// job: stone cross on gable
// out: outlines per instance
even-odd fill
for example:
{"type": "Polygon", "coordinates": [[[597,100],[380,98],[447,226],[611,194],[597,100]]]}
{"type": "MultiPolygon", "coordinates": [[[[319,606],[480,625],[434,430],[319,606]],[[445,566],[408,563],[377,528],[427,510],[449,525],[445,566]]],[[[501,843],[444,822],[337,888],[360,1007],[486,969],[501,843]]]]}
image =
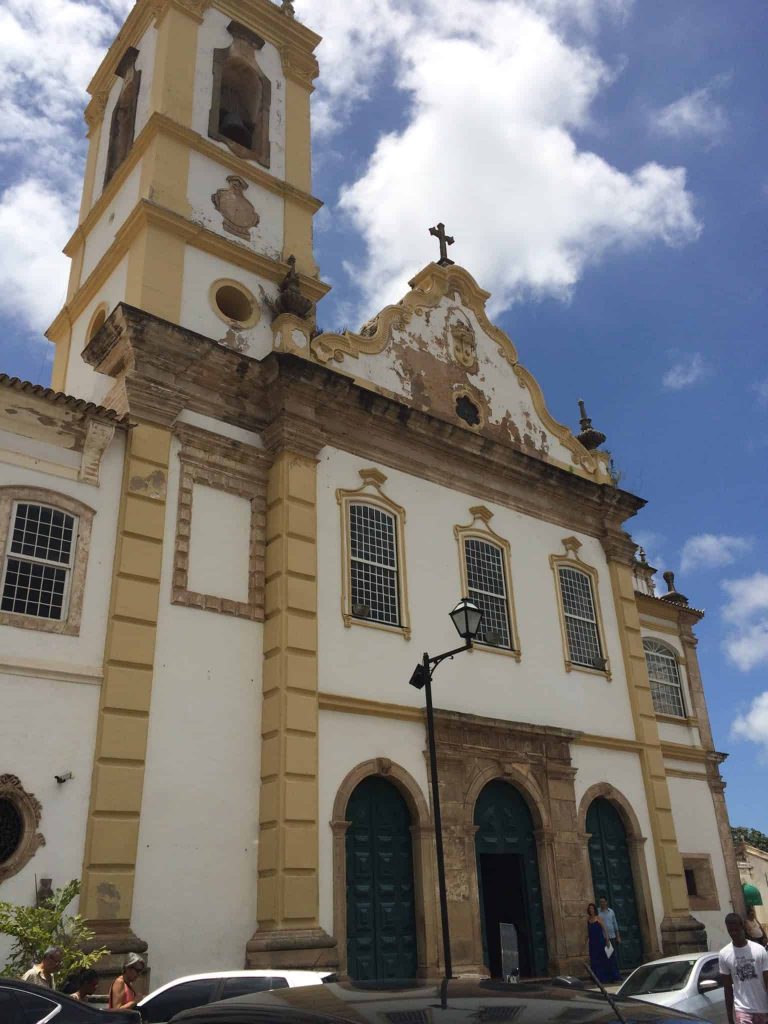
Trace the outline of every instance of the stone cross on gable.
{"type": "Polygon", "coordinates": [[[437,265],[444,266],[454,265],[454,261],[449,258],[447,254],[447,246],[454,244],[454,238],[445,234],[445,225],[441,222],[435,227],[431,227],[429,230],[430,235],[438,238],[440,246],[440,258],[437,265]]]}

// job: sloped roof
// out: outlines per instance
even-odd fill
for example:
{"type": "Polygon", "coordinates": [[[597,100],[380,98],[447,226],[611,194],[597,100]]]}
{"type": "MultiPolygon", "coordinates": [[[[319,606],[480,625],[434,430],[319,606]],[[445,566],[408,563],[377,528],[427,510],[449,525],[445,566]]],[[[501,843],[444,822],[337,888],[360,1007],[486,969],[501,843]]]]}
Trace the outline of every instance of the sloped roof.
{"type": "Polygon", "coordinates": [[[127,427],[129,421],[127,415],[121,416],[114,410],[86,400],[77,398],[60,391],[14,377],[4,373],[0,373],[0,387],[32,396],[79,413],[127,427]]]}

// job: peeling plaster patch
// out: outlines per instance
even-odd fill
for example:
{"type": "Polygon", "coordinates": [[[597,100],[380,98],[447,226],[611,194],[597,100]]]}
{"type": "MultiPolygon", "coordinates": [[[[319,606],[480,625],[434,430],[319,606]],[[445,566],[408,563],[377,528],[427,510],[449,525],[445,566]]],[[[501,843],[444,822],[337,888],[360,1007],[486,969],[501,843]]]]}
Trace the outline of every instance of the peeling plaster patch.
{"type": "Polygon", "coordinates": [[[148,497],[160,499],[166,497],[166,488],[167,484],[166,475],[164,471],[157,469],[145,477],[139,476],[135,476],[130,479],[129,486],[129,492],[144,494],[148,497]]]}
{"type": "Polygon", "coordinates": [[[248,347],[248,343],[247,339],[230,327],[222,339],[218,339],[218,343],[224,347],[242,354],[246,352],[248,347]]]}

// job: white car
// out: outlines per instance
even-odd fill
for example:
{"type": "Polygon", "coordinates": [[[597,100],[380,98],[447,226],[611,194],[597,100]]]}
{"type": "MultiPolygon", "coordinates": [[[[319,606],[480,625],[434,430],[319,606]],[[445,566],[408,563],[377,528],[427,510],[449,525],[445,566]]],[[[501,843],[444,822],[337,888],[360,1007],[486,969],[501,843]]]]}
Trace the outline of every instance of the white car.
{"type": "Polygon", "coordinates": [[[137,1005],[145,1024],[166,1024],[180,1011],[239,996],[281,988],[307,986],[320,984],[329,973],[307,970],[250,970],[215,972],[191,975],[179,978],[160,987],[143,998],[137,1005]]]}
{"type": "Polygon", "coordinates": [[[727,1020],[723,988],[718,969],[718,954],[714,952],[694,954],[681,954],[650,962],[639,967],[628,977],[616,994],[621,997],[631,997],[695,1015],[700,1018],[720,1024],[726,1024],[727,1020]]]}

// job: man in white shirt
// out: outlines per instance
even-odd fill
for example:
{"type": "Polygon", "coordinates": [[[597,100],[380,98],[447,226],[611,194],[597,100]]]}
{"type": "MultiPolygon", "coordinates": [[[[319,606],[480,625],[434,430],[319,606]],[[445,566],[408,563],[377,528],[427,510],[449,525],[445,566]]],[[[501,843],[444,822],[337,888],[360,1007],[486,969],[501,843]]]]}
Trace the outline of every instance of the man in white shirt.
{"type": "Polygon", "coordinates": [[[726,1008],[729,1024],[768,1024],[768,954],[762,946],[747,939],[744,924],[741,917],[733,912],[725,917],[725,924],[732,941],[719,952],[719,970],[723,979],[726,1008]]]}
{"type": "Polygon", "coordinates": [[[56,988],[55,972],[60,968],[62,961],[62,950],[58,947],[49,947],[44,953],[40,963],[32,967],[22,976],[21,980],[31,984],[52,989],[56,988]]]}
{"type": "Polygon", "coordinates": [[[617,919],[613,909],[609,907],[606,897],[601,896],[599,900],[599,908],[598,916],[605,928],[608,937],[613,947],[617,966],[619,962],[619,953],[618,946],[621,942],[621,938],[617,919]]]}

